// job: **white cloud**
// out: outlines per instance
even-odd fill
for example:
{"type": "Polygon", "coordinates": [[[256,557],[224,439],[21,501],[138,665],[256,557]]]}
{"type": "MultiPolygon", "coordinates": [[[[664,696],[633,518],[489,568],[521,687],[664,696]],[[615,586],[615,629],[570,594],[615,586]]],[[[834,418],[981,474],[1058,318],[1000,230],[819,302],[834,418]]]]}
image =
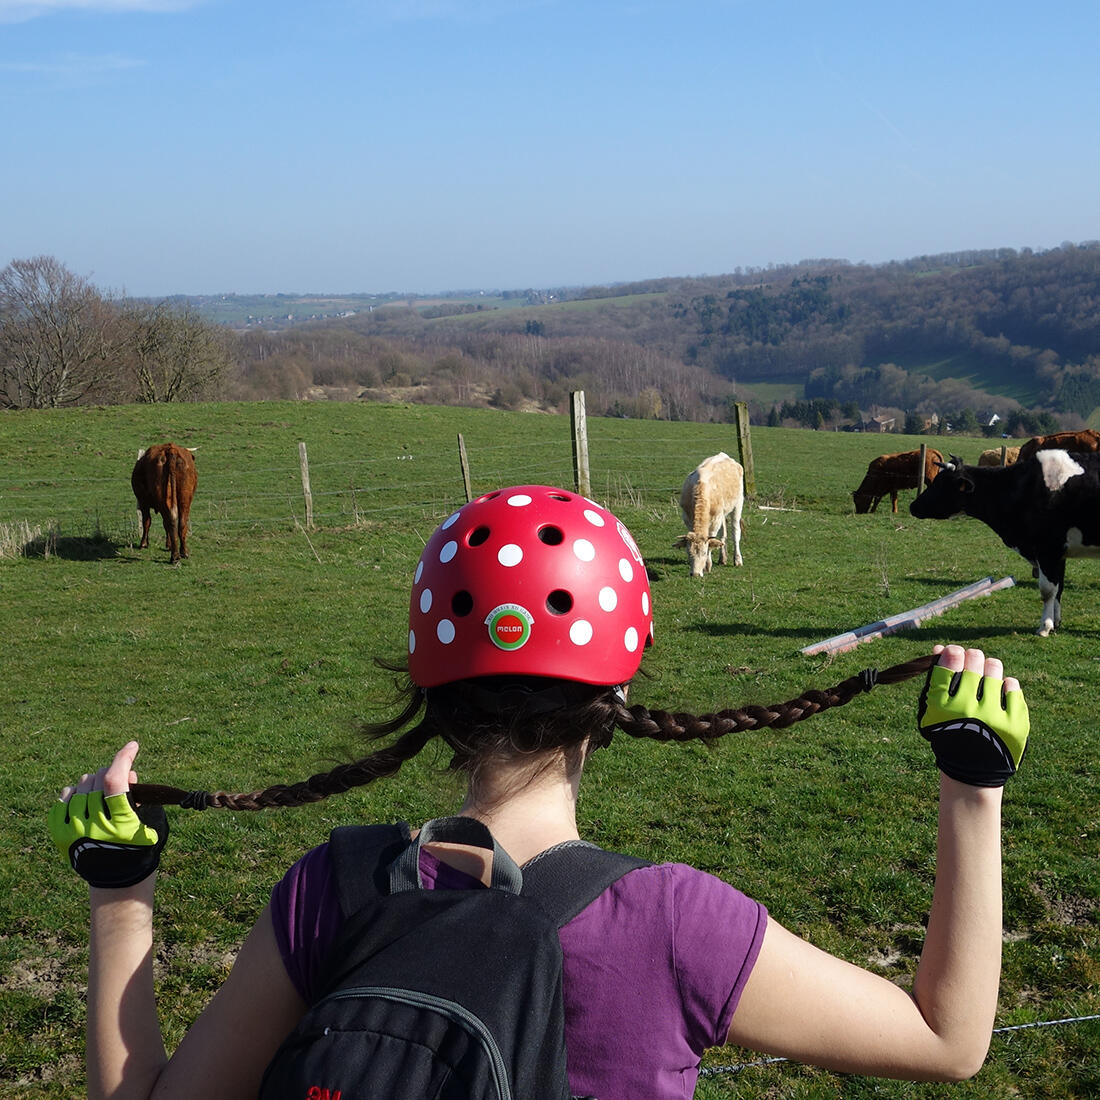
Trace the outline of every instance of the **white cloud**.
{"type": "Polygon", "coordinates": [[[97,55],[63,54],[52,60],[20,62],[0,62],[0,72],[37,75],[70,80],[76,79],[80,80],[104,74],[143,67],[147,62],[114,54],[97,55]]]}
{"type": "Polygon", "coordinates": [[[109,14],[139,12],[159,13],[181,11],[198,5],[204,0],[0,0],[0,23],[24,22],[41,16],[66,12],[76,12],[96,14],[109,14]]]}

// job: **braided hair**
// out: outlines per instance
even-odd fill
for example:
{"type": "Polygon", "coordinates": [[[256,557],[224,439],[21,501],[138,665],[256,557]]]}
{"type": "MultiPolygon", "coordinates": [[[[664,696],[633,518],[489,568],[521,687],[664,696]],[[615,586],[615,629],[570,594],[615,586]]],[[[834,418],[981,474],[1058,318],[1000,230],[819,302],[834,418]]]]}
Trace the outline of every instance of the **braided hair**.
{"type": "Polygon", "coordinates": [[[699,740],[709,744],[730,733],[769,728],[783,729],[828,709],[843,705],[879,684],[899,683],[928,672],[938,658],[927,654],[881,671],[866,669],[825,690],[807,690],[792,700],[770,706],[751,705],[700,715],[649,709],[641,705],[628,705],[620,689],[560,680],[497,677],[463,681],[422,690],[407,680],[402,687],[403,707],[392,719],[363,728],[372,744],[404,730],[397,738],[361,758],[291,785],[274,785],[258,791],[242,793],[192,791],[156,784],[134,783],[131,794],[139,804],[239,810],[256,810],[307,805],[394,774],[438,736],[452,752],[450,768],[468,773],[473,780],[491,762],[523,756],[534,758],[552,749],[578,753],[586,741],[595,749],[609,744],[616,729],[631,737],[680,742],[699,740]]]}

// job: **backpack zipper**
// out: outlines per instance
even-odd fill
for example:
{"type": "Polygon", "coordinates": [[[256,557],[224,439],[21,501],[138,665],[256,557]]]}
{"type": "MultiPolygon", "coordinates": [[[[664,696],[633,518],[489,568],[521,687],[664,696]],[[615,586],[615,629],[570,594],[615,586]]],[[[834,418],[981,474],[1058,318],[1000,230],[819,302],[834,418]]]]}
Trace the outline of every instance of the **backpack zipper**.
{"type": "Polygon", "coordinates": [[[460,1005],[446,999],[412,990],[383,987],[356,987],[334,992],[323,998],[321,1002],[368,997],[387,999],[419,1008],[429,1008],[439,1013],[472,1033],[489,1055],[495,1087],[501,1100],[513,1100],[506,1068],[498,1047],[491,1033],[479,1018],[466,1010],[460,1005]]]}

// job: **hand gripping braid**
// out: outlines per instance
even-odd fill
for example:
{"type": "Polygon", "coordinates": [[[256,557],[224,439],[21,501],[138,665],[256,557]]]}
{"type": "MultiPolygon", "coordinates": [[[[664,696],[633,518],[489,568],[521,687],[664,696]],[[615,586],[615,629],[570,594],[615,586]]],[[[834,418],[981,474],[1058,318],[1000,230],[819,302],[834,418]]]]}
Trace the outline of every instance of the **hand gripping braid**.
{"type": "Polygon", "coordinates": [[[74,794],[69,800],[54,803],[48,817],[49,832],[55,845],[77,873],[92,886],[104,888],[119,888],[131,886],[145,879],[157,868],[168,834],[167,818],[162,806],[134,806],[129,794],[104,795],[102,791],[74,794]]]}
{"type": "Polygon", "coordinates": [[[952,778],[973,786],[990,787],[1003,786],[1016,771],[1025,754],[1029,729],[1028,709],[1022,691],[1004,692],[1002,679],[982,676],[972,671],[953,672],[936,664],[929,671],[918,705],[918,727],[922,736],[930,742],[940,771],[952,778]]]}
{"type": "MultiPolygon", "coordinates": [[[[897,684],[925,674],[938,658],[930,653],[882,670],[866,669],[825,691],[808,690],[795,699],[768,707],[748,706],[702,717],[649,710],[643,707],[620,704],[615,726],[630,736],[682,742],[697,740],[710,743],[727,734],[768,728],[783,729],[835,707],[842,706],[878,685],[897,684]]],[[[251,811],[305,805],[397,773],[403,763],[416,755],[437,733],[429,724],[421,722],[393,743],[360,760],[289,786],[280,784],[261,790],[241,793],[190,791],[162,784],[134,783],[130,794],[144,806],[175,805],[198,810],[209,808],[237,811],[251,811]]],[[[416,718],[420,702],[410,705],[404,717],[390,726],[390,733],[416,718]]]]}
{"type": "MultiPolygon", "coordinates": [[[[937,654],[927,654],[882,670],[866,669],[825,691],[809,690],[788,702],[767,707],[750,706],[699,717],[623,706],[619,727],[630,735],[665,741],[712,741],[729,733],[767,728],[782,729],[848,702],[879,685],[898,684],[920,675],[927,676],[918,707],[919,732],[931,742],[939,768],[953,778],[974,785],[1001,786],[1022,761],[1029,728],[1028,711],[1021,691],[1013,691],[1003,698],[1003,681],[966,672],[955,675],[937,664],[937,654]]],[[[215,808],[240,811],[303,805],[395,773],[435,735],[431,730],[419,725],[393,744],[366,758],[292,786],[281,785],[246,793],[188,791],[158,784],[133,784],[132,793],[143,805],[178,805],[194,809],[215,808]]]]}

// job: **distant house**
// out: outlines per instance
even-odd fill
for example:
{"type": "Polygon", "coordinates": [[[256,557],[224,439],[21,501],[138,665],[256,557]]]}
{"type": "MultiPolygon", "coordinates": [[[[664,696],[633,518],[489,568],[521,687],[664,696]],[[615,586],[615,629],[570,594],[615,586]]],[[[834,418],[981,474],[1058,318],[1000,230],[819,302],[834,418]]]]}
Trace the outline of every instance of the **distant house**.
{"type": "Polygon", "coordinates": [[[923,432],[935,435],[938,431],[940,419],[937,413],[933,413],[930,417],[925,418],[923,422],[923,432]]]}
{"type": "Polygon", "coordinates": [[[875,415],[863,423],[863,432],[886,433],[895,431],[896,422],[896,418],[882,415],[875,415]]]}

